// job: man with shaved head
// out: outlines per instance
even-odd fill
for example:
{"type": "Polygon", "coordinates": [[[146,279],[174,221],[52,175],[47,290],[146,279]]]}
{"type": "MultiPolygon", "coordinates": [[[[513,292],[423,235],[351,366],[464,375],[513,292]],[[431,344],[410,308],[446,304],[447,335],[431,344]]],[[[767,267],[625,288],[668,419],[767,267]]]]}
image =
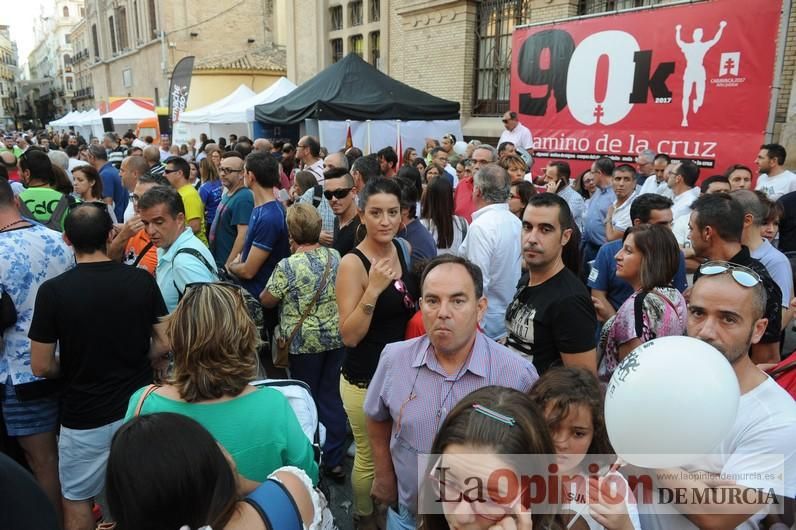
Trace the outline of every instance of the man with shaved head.
{"type": "Polygon", "coordinates": [[[272,143],[268,140],[264,138],[259,138],[254,141],[253,147],[255,151],[261,152],[265,153],[270,154],[273,148],[272,143]]]}
{"type": "Polygon", "coordinates": [[[148,172],[153,175],[164,175],[165,167],[160,160],[160,152],[157,146],[150,145],[143,149],[143,156],[149,167],[148,172]]]}
{"type": "MultiPolygon", "coordinates": [[[[136,186],[139,177],[149,171],[149,165],[143,157],[137,156],[129,156],[123,159],[119,170],[124,188],[131,194],[132,194],[136,186]]],[[[128,222],[135,214],[132,202],[129,202],[124,214],[123,222],[128,222]]]]}

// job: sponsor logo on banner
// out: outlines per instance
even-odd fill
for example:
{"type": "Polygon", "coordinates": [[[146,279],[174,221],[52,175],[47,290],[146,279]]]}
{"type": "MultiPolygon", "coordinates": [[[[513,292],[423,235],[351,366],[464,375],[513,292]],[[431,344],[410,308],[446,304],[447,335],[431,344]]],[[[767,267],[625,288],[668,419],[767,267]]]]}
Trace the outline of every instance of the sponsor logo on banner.
{"type": "MultiPolygon", "coordinates": [[[[776,52],[776,32],[761,32],[747,22],[748,4],[747,0],[717,0],[710,2],[629,12],[622,14],[520,28],[514,31],[510,108],[519,112],[522,123],[532,129],[536,158],[570,160],[576,171],[586,169],[598,156],[609,156],[617,162],[633,162],[640,151],[648,149],[680,159],[691,159],[705,168],[723,167],[753,157],[764,140],[776,52]],[[754,56],[755,60],[742,61],[742,55],[754,56]]],[[[755,4],[755,12],[776,24],[780,18],[780,0],[761,0],[755,4]]]]}

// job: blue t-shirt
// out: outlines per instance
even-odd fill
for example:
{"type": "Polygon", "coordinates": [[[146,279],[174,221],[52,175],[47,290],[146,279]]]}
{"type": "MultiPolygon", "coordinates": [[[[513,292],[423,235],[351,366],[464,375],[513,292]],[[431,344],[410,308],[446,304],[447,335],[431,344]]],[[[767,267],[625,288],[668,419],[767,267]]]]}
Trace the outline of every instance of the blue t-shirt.
{"type": "Polygon", "coordinates": [[[119,172],[109,161],[98,171],[102,180],[103,189],[102,193],[103,197],[109,197],[113,199],[114,207],[114,213],[118,221],[124,219],[124,213],[127,207],[129,196],[127,191],[124,187],[121,180],[119,172]]]}
{"type": "Polygon", "coordinates": [[[241,280],[241,284],[257,299],[264,288],[273,271],[280,260],[290,255],[287,228],[285,218],[286,213],[280,202],[273,200],[253,209],[249,221],[249,225],[243,249],[241,259],[245,262],[253,246],[269,253],[268,258],[251,280],[241,280]]]}
{"type": "Polygon", "coordinates": [[[413,264],[420,260],[429,260],[437,256],[437,244],[433,237],[425,226],[424,227],[417,219],[405,226],[405,229],[400,230],[397,235],[407,240],[410,244],[412,248],[411,259],[413,264]]]}
{"type": "Polygon", "coordinates": [[[223,267],[229,257],[236,238],[238,225],[248,225],[254,206],[253,192],[244,186],[231,195],[225,195],[222,199],[209,230],[209,247],[219,267],[223,267]]]}
{"type": "MultiPolygon", "coordinates": [[[[588,287],[605,292],[610,303],[616,311],[634,292],[631,285],[623,279],[616,276],[616,255],[622,246],[623,241],[619,239],[604,244],[598,252],[588,279],[588,287]]],[[[672,286],[682,293],[687,287],[685,261],[684,254],[680,250],[678,269],[672,281],[672,286]]]]}
{"type": "Polygon", "coordinates": [[[608,209],[617,200],[613,190],[610,186],[604,189],[598,188],[592,196],[587,207],[583,231],[583,241],[595,245],[602,245],[606,243],[606,237],[604,224],[608,209]]]}
{"type": "Polygon", "coordinates": [[[205,207],[205,226],[210,227],[215,217],[216,211],[221,201],[223,191],[223,187],[220,180],[216,180],[212,181],[208,181],[201,185],[198,191],[201,199],[205,207]]]}

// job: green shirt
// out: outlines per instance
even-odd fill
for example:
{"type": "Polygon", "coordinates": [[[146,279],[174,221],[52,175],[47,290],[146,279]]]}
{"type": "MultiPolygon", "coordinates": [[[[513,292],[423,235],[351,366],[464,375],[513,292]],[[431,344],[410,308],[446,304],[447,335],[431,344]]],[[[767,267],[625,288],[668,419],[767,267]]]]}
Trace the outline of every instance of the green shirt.
{"type": "Polygon", "coordinates": [[[276,298],[280,299],[279,336],[288,338],[320,288],[327,260],[327,256],[331,255],[330,267],[323,291],[319,296],[316,304],[296,333],[290,347],[290,354],[320,353],[342,347],[339,325],[339,315],[336,301],[335,280],[340,257],[336,250],[323,247],[307,252],[298,252],[278,262],[265,288],[269,292],[276,298]]]}
{"type": "MultiPolygon", "coordinates": [[[[305,471],[317,485],[319,475],[311,443],[302,430],[294,412],[287,400],[280,392],[271,388],[260,388],[255,391],[227,401],[211,403],[190,403],[174,400],[152,392],[146,399],[141,410],[141,415],[163,412],[170,412],[185,415],[195,420],[208,430],[213,436],[232,456],[240,473],[248,479],[259,482],[265,481],[270,473],[283,466],[295,466],[305,471]]],[[[133,417],[145,386],[132,394],[124,421],[133,417]]]]}
{"type": "MultiPolygon", "coordinates": [[[[49,222],[55,209],[60,201],[63,194],[51,188],[39,187],[27,188],[19,194],[19,198],[32,213],[35,220],[41,223],[45,223],[49,222]]],[[[67,208],[61,221],[62,226],[68,210],[67,208]]]]}

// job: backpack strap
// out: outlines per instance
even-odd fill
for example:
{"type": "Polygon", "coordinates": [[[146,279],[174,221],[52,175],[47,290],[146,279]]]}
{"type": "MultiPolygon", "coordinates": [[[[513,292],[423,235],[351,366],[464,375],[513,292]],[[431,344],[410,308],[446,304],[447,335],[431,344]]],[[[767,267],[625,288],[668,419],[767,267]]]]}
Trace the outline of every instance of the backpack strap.
{"type": "Polygon", "coordinates": [[[131,265],[133,267],[137,267],[138,265],[153,245],[153,244],[150,240],[141,250],[139,254],[131,265]]]}
{"type": "Polygon", "coordinates": [[[637,295],[634,301],[634,320],[636,336],[639,340],[643,340],[642,336],[643,334],[643,304],[646,297],[649,293],[648,291],[643,291],[637,295]]]}
{"type": "Polygon", "coordinates": [[[68,209],[72,208],[76,203],[75,199],[71,195],[67,194],[62,196],[52,214],[50,221],[50,225],[59,227],[62,231],[62,221],[68,209]]]}
{"type": "Polygon", "coordinates": [[[294,500],[283,484],[273,479],[268,479],[243,500],[256,510],[269,530],[303,530],[303,522],[298,508],[294,500]]]}
{"type": "MultiPolygon", "coordinates": [[[[172,261],[172,268],[177,256],[181,254],[188,254],[199,260],[208,270],[212,275],[218,278],[218,274],[216,270],[198,250],[190,247],[185,247],[180,249],[176,252],[172,261]]],[[[173,281],[174,288],[178,293],[178,298],[181,300],[184,293],[179,290],[176,285],[176,282],[173,281]]]]}
{"type": "Polygon", "coordinates": [[[135,410],[133,416],[136,417],[140,415],[141,411],[146,400],[150,394],[156,390],[159,386],[155,384],[150,384],[147,388],[142,394],[138,402],[135,410]]]}
{"type": "Polygon", "coordinates": [[[183,254],[188,254],[196,258],[204,264],[204,265],[212,274],[217,276],[216,270],[198,250],[193,248],[185,247],[178,250],[175,254],[175,260],[178,255],[183,254]]]}
{"type": "Polygon", "coordinates": [[[408,270],[411,264],[411,255],[410,255],[407,241],[403,238],[399,237],[396,237],[395,240],[398,244],[400,248],[403,258],[405,264],[408,270]]]}
{"type": "Polygon", "coordinates": [[[29,209],[25,203],[24,201],[20,200],[19,203],[19,210],[21,217],[29,219],[35,219],[34,215],[33,214],[29,209]]]}
{"type": "Polygon", "coordinates": [[[319,184],[314,186],[313,205],[316,209],[320,204],[323,198],[323,186],[319,184]]]}

